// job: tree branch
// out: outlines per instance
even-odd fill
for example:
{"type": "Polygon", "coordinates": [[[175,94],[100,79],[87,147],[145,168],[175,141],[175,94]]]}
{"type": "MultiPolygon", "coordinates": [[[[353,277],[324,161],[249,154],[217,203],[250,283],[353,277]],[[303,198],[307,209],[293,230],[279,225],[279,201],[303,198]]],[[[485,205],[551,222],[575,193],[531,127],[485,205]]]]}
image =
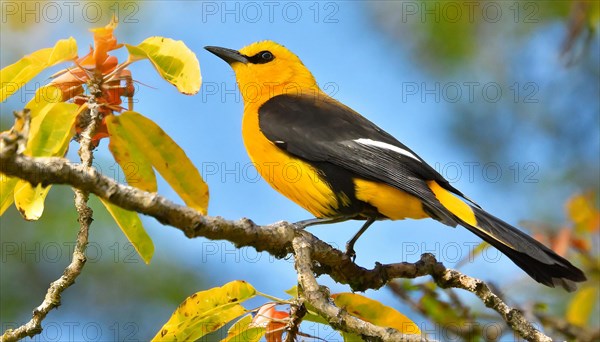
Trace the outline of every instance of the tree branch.
{"type": "Polygon", "coordinates": [[[304,302],[303,296],[298,296],[295,302],[290,305],[289,321],[286,327],[286,331],[287,333],[284,342],[293,342],[297,340],[297,337],[300,332],[299,327],[304,317],[307,312],[304,302]]]}
{"type": "MultiPolygon", "coordinates": [[[[454,310],[459,312],[462,321],[457,324],[446,324],[445,329],[465,341],[471,340],[473,336],[481,336],[483,332],[482,327],[478,324],[470,324],[477,320],[464,305],[461,299],[457,298],[452,301],[454,310]]],[[[419,313],[424,316],[430,318],[434,324],[439,324],[443,325],[448,321],[446,315],[431,315],[431,309],[422,298],[414,298],[409,295],[413,290],[405,289],[403,285],[398,281],[392,281],[387,286],[390,290],[414,311],[419,313]]],[[[431,289],[428,282],[416,285],[420,292],[423,292],[423,297],[428,296],[434,297],[435,289],[431,289]]],[[[449,297],[456,296],[452,289],[447,289],[446,293],[449,297]]]]}
{"type": "Polygon", "coordinates": [[[524,316],[522,312],[517,309],[512,308],[505,303],[495,294],[490,289],[487,284],[480,280],[463,274],[456,270],[450,269],[445,269],[442,271],[438,271],[431,274],[438,286],[445,288],[458,288],[466,290],[474,294],[481,299],[485,306],[498,312],[511,329],[528,341],[552,341],[552,339],[535,328],[524,316]]]}
{"type": "Polygon", "coordinates": [[[303,291],[305,299],[316,309],[318,313],[326,319],[332,327],[344,331],[360,335],[363,339],[371,341],[427,341],[420,336],[402,334],[394,329],[377,326],[359,319],[330,303],[329,289],[319,286],[313,273],[312,265],[310,237],[305,239],[306,232],[299,232],[292,242],[295,259],[295,267],[298,274],[298,281],[303,291]]]}
{"type": "MultiPolygon", "coordinates": [[[[258,251],[265,251],[277,257],[283,257],[294,251],[293,240],[298,236],[298,232],[292,223],[280,222],[265,226],[258,226],[248,219],[232,221],[217,217],[203,216],[193,209],[178,205],[155,193],[150,193],[128,186],[120,184],[111,179],[100,174],[94,169],[71,164],[68,160],[61,158],[34,158],[16,154],[14,149],[5,148],[0,150],[0,172],[27,180],[34,184],[68,184],[84,191],[89,192],[125,209],[134,211],[153,217],[162,223],[180,229],[188,238],[203,237],[215,240],[228,240],[238,247],[251,246],[258,251]]],[[[466,276],[457,271],[447,269],[430,254],[425,254],[415,263],[400,263],[384,265],[377,263],[373,269],[369,270],[354,264],[346,255],[307,232],[302,232],[302,241],[296,241],[296,247],[300,253],[308,253],[313,262],[310,267],[317,275],[326,274],[339,283],[349,284],[354,291],[363,291],[367,289],[378,289],[394,278],[413,278],[430,274],[440,286],[461,288],[477,295],[486,305],[499,313],[509,326],[525,339],[531,341],[550,341],[550,338],[538,331],[524,317],[521,312],[508,306],[497,296],[491,292],[486,284],[477,279],[466,276]]],[[[320,300],[318,291],[309,287],[314,300],[320,300]]]]}

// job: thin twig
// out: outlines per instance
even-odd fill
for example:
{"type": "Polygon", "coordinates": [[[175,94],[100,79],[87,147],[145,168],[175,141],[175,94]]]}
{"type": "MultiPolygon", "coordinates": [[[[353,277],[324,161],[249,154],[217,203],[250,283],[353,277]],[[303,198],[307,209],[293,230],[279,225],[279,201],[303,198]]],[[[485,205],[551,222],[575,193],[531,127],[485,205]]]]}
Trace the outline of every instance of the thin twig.
{"type": "MultiPolygon", "coordinates": [[[[42,322],[50,311],[60,306],[62,293],[75,282],[75,280],[80,274],[86,262],[85,252],[88,242],[89,227],[92,221],[92,209],[87,205],[88,197],[88,193],[80,189],[74,188],[75,196],[75,206],[78,213],[78,220],[80,227],[78,232],[75,246],[71,262],[65,269],[61,277],[50,284],[43,302],[34,310],[30,321],[13,330],[8,330],[0,337],[0,341],[4,342],[15,341],[27,337],[32,337],[42,332],[42,322]]],[[[88,125],[82,133],[81,136],[79,152],[82,164],[86,169],[92,166],[93,158],[91,137],[94,135],[98,120],[98,113],[97,106],[90,106],[89,114],[90,118],[88,125]]]]}
{"type": "Polygon", "coordinates": [[[298,296],[295,302],[290,305],[290,318],[287,325],[286,330],[287,333],[284,342],[291,342],[295,341],[297,336],[299,333],[299,327],[303,319],[307,312],[304,302],[303,296],[298,296]]]}
{"type": "Polygon", "coordinates": [[[498,312],[511,329],[528,341],[552,341],[552,339],[535,328],[531,323],[527,321],[522,312],[509,306],[505,303],[495,294],[490,289],[487,284],[480,280],[463,274],[458,271],[450,269],[445,269],[442,271],[437,271],[431,274],[438,285],[443,288],[458,288],[466,290],[475,294],[483,302],[485,306],[498,312]]]}
{"type": "MultiPolygon", "coordinates": [[[[491,340],[488,336],[481,336],[484,332],[481,325],[476,323],[478,318],[491,320],[498,318],[493,314],[479,313],[475,314],[471,312],[471,309],[464,304],[453,289],[447,289],[447,293],[450,298],[450,303],[445,303],[440,299],[435,297],[436,295],[435,289],[431,289],[429,282],[422,284],[416,284],[417,290],[408,290],[398,281],[391,281],[387,287],[406,304],[413,310],[432,320],[436,324],[444,326],[444,329],[466,341],[469,341],[479,337],[483,337],[484,340],[491,340]],[[447,315],[440,315],[438,311],[434,314],[429,306],[425,305],[423,299],[426,295],[439,301],[444,304],[454,305],[445,310],[452,310],[457,311],[457,315],[463,320],[449,323],[447,315]],[[423,298],[419,299],[412,298],[409,293],[415,291],[423,292],[423,298]]],[[[508,326],[504,324],[501,328],[502,330],[499,335],[503,335],[508,326]]]]}
{"type": "Polygon", "coordinates": [[[25,110],[12,112],[15,118],[15,123],[9,131],[3,133],[0,140],[0,150],[4,150],[13,153],[21,154],[26,148],[29,135],[30,125],[31,122],[30,109],[23,109],[25,110]]]}

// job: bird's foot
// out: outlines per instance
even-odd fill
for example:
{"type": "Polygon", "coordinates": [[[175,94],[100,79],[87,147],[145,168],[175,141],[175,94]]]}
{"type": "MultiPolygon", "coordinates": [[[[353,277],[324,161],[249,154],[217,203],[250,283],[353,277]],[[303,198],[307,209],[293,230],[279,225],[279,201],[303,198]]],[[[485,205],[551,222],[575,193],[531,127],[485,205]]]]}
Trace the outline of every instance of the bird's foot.
{"type": "Polygon", "coordinates": [[[346,250],[345,254],[350,258],[352,262],[354,262],[356,258],[356,253],[354,249],[354,244],[350,242],[352,242],[353,241],[348,241],[346,244],[346,250]]]}

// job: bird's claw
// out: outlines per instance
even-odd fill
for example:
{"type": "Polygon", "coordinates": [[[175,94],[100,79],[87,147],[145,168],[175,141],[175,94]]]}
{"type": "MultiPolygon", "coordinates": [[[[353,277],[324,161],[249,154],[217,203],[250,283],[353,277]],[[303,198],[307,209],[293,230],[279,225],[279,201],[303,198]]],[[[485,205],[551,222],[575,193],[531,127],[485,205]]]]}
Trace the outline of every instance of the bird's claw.
{"type": "Polygon", "coordinates": [[[352,262],[354,262],[356,258],[356,253],[353,247],[354,246],[349,243],[347,243],[346,246],[346,250],[345,254],[350,258],[352,262]]]}
{"type": "Polygon", "coordinates": [[[291,224],[293,225],[295,229],[300,230],[304,230],[306,228],[306,224],[302,221],[297,222],[291,224]]]}

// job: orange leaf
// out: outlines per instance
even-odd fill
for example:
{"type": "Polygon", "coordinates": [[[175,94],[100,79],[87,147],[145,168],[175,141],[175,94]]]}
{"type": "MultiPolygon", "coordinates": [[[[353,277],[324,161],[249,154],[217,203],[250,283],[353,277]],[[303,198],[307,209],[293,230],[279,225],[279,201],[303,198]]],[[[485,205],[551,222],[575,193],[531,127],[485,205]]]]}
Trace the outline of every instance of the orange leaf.
{"type": "Polygon", "coordinates": [[[94,47],[93,56],[95,64],[96,69],[100,70],[102,66],[108,57],[108,51],[114,50],[122,46],[122,45],[117,44],[117,40],[113,33],[116,28],[118,24],[118,20],[116,16],[113,15],[111,22],[104,27],[91,29],[90,31],[94,33],[94,47]]]}
{"type": "Polygon", "coordinates": [[[252,321],[251,325],[257,327],[265,327],[266,329],[265,337],[267,342],[281,342],[283,339],[283,333],[289,319],[289,313],[284,311],[277,311],[275,308],[277,304],[271,303],[267,303],[261,307],[252,321]]]}
{"type": "Polygon", "coordinates": [[[565,256],[566,253],[570,245],[571,239],[571,234],[572,232],[570,228],[562,228],[558,233],[553,239],[552,244],[552,250],[561,256],[565,256]]]}
{"type": "Polygon", "coordinates": [[[579,251],[588,252],[591,250],[591,245],[589,241],[588,240],[576,238],[572,238],[571,242],[571,246],[579,251]]]}

